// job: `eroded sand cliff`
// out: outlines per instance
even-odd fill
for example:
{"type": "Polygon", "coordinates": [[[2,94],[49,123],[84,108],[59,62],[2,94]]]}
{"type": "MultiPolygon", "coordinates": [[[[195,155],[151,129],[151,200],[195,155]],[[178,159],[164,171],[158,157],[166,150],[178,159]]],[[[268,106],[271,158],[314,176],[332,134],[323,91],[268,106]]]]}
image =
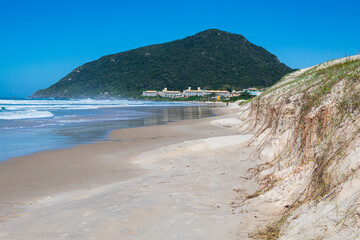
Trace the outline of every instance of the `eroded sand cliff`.
{"type": "Polygon", "coordinates": [[[360,157],[360,55],[324,63],[310,68],[300,70],[288,75],[257,99],[241,106],[236,118],[224,120],[224,125],[228,124],[242,132],[250,132],[255,135],[250,142],[255,146],[257,156],[267,160],[266,164],[261,164],[254,169],[260,188],[253,194],[243,203],[259,202],[263,205],[273,205],[274,217],[266,227],[259,224],[257,230],[250,235],[256,238],[277,239],[358,239],[360,234],[359,228],[360,192],[359,176],[360,157]]]}

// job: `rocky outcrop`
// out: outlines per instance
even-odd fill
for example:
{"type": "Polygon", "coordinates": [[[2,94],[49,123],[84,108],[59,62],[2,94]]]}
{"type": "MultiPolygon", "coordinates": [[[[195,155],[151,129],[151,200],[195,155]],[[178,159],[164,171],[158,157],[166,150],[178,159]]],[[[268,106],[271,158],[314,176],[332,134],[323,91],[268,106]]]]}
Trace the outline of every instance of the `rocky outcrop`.
{"type": "Polygon", "coordinates": [[[256,154],[262,158],[267,159],[267,163],[257,167],[255,172],[260,187],[256,193],[248,197],[245,202],[258,201],[262,198],[264,203],[269,202],[277,209],[276,217],[266,225],[260,226],[252,236],[256,238],[267,239],[358,239],[360,231],[359,215],[360,203],[360,64],[360,55],[327,62],[310,68],[297,71],[286,76],[261,96],[251,102],[241,106],[238,119],[242,122],[237,124],[241,132],[251,132],[256,133],[251,143],[257,146],[256,154]]]}

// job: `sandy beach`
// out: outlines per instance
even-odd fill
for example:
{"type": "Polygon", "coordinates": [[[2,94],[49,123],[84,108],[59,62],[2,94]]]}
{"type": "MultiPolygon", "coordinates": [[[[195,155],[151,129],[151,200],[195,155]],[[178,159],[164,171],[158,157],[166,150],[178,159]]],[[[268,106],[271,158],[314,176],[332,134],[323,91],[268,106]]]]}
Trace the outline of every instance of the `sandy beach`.
{"type": "MultiPolygon", "coordinates": [[[[254,149],[248,146],[248,141],[253,135],[240,133],[228,126],[217,126],[216,122],[233,114],[231,107],[218,109],[218,116],[204,119],[182,121],[165,125],[114,130],[107,141],[81,145],[68,149],[42,152],[5,161],[0,166],[0,200],[1,212],[0,239],[167,239],[240,239],[248,238],[247,232],[252,222],[247,210],[238,209],[237,205],[245,196],[254,192],[258,186],[251,179],[250,169],[260,162],[250,155],[254,149]]],[[[260,221],[254,213],[251,218],[260,221]]]]}

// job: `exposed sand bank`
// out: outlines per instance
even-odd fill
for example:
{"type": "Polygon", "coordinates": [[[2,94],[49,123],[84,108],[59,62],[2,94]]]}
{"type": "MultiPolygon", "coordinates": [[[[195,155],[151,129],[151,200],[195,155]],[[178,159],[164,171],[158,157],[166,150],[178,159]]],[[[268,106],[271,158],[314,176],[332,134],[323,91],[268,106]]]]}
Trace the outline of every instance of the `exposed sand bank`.
{"type": "Polygon", "coordinates": [[[262,222],[252,210],[254,206],[238,208],[238,203],[244,199],[245,195],[253,193],[259,187],[251,179],[251,174],[248,170],[261,161],[250,156],[255,147],[248,147],[248,141],[252,135],[240,135],[229,125],[237,123],[232,120],[232,108],[228,107],[225,114],[211,118],[178,122],[166,125],[116,130],[110,136],[110,140],[93,144],[82,145],[69,149],[50,151],[10,160],[0,165],[0,194],[1,212],[0,239],[194,239],[230,239],[247,238],[248,230],[254,227],[253,220],[262,222]]]}

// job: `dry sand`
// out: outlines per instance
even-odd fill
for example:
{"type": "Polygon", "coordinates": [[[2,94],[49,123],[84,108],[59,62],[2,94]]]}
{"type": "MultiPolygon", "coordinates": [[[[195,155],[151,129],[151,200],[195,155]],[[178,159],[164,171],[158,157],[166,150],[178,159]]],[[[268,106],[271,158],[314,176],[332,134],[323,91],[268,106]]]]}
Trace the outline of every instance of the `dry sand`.
{"type": "Polygon", "coordinates": [[[254,192],[257,188],[248,170],[258,164],[260,160],[250,157],[254,147],[248,147],[248,141],[252,135],[239,135],[236,130],[228,127],[225,120],[224,125],[214,126],[214,120],[231,119],[231,106],[223,115],[205,119],[183,121],[166,125],[117,130],[112,133],[107,141],[77,146],[69,149],[42,152],[29,156],[11,159],[0,164],[0,239],[12,240],[38,239],[246,239],[248,231],[252,228],[254,219],[259,223],[254,209],[238,209],[238,204],[246,195],[254,192]]]}

